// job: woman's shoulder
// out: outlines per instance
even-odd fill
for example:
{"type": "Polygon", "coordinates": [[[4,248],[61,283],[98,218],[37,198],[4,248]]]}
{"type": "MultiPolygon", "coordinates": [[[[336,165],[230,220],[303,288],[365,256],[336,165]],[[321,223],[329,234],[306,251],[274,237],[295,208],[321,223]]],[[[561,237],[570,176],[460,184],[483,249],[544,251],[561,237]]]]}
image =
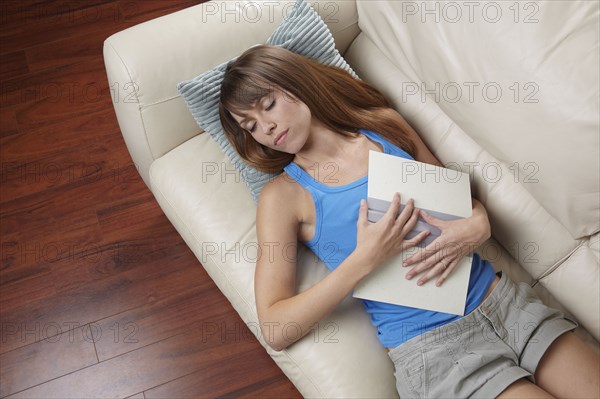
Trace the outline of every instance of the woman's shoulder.
{"type": "Polygon", "coordinates": [[[269,210],[287,218],[293,217],[293,219],[300,220],[301,201],[304,195],[302,187],[285,172],[283,172],[268,182],[260,192],[258,206],[269,210]]]}
{"type": "Polygon", "coordinates": [[[284,171],[269,181],[263,188],[260,193],[259,200],[264,196],[268,198],[275,197],[280,197],[282,196],[289,197],[297,194],[301,187],[299,184],[284,171]]]}
{"type": "Polygon", "coordinates": [[[265,185],[261,191],[258,200],[257,223],[263,229],[269,225],[268,231],[277,231],[277,235],[281,235],[285,232],[292,231],[297,235],[299,226],[304,223],[307,217],[306,204],[307,198],[303,188],[287,174],[283,172],[265,185]],[[277,229],[285,229],[281,231],[277,229]]]}

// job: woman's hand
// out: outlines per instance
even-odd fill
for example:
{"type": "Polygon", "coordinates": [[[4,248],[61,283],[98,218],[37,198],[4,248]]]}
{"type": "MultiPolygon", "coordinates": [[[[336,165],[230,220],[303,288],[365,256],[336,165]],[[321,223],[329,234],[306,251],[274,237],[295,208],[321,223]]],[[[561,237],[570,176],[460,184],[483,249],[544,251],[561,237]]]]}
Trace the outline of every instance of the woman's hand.
{"type": "Polygon", "coordinates": [[[473,213],[471,217],[452,221],[445,221],[434,217],[421,210],[421,216],[425,221],[441,230],[441,235],[435,240],[416,254],[410,257],[404,262],[404,266],[415,266],[405,275],[409,279],[422,272],[427,271],[416,283],[420,285],[441,274],[436,283],[438,287],[444,282],[462,258],[471,252],[490,237],[490,227],[486,210],[479,201],[472,199],[473,207],[473,213]]]}
{"type": "Polygon", "coordinates": [[[419,214],[419,210],[414,208],[414,201],[410,198],[404,209],[398,214],[400,206],[400,194],[396,193],[389,208],[381,219],[375,223],[369,222],[367,218],[368,210],[367,204],[365,200],[361,200],[358,222],[357,223],[357,242],[355,253],[359,254],[368,268],[367,272],[371,271],[383,262],[392,256],[400,252],[415,246],[425,238],[430,232],[425,230],[409,240],[404,240],[404,238],[416,225],[419,214]]]}

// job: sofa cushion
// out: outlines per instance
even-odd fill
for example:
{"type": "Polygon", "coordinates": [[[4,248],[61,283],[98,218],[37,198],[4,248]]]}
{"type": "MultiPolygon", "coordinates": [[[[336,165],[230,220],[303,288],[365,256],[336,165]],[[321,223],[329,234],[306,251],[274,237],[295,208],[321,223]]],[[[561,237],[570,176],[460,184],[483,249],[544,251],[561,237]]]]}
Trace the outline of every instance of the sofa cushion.
{"type": "MultiPolygon", "coordinates": [[[[220,88],[228,61],[190,80],[182,82],[177,86],[193,116],[200,127],[210,134],[230,160],[235,168],[240,171],[240,176],[249,187],[254,201],[258,201],[259,192],[266,183],[275,176],[258,170],[247,164],[236,152],[225,136],[219,118],[219,102],[220,88]]],[[[267,40],[266,44],[279,46],[326,64],[332,65],[345,69],[356,77],[356,75],[337,50],[331,32],[319,15],[305,0],[297,0],[288,16],[267,40]]]]}

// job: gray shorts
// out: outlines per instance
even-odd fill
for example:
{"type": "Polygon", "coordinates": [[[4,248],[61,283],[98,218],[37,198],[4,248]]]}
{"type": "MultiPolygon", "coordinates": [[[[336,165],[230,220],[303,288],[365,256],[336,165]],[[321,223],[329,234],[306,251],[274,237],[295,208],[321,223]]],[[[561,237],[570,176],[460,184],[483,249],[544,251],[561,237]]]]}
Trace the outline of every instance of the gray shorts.
{"type": "Polygon", "coordinates": [[[515,284],[504,274],[490,294],[474,311],[455,321],[426,332],[403,343],[388,353],[396,368],[397,389],[402,399],[417,398],[464,398],[471,397],[494,398],[516,380],[525,377],[534,382],[534,373],[540,360],[553,341],[562,334],[578,327],[576,322],[565,318],[561,311],[545,306],[527,283],[515,284]]]}

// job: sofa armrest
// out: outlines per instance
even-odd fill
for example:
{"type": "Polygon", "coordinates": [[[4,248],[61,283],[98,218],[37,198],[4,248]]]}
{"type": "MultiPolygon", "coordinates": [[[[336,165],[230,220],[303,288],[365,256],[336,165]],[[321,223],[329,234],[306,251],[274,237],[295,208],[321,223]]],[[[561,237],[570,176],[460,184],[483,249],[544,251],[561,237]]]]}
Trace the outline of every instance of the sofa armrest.
{"type": "MultiPolygon", "coordinates": [[[[240,54],[250,46],[264,42],[287,15],[294,4],[293,0],[273,1],[262,0],[249,2],[208,2],[140,24],[106,38],[104,45],[104,60],[114,105],[120,127],[129,151],[145,183],[149,185],[149,167],[153,161],[201,132],[176,88],[179,82],[190,79],[240,54]]],[[[309,1],[331,30],[338,49],[342,54],[359,32],[355,1],[340,0],[328,1],[309,1]]]]}

